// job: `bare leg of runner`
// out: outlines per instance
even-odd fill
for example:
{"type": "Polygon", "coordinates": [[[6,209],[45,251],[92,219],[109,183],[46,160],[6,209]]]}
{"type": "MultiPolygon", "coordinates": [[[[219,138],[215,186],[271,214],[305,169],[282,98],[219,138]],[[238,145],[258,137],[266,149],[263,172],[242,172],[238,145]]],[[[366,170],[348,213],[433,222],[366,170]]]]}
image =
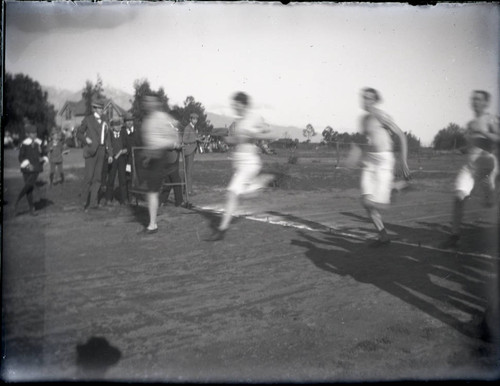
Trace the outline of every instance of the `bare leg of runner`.
{"type": "Polygon", "coordinates": [[[159,194],[157,193],[147,193],[148,204],[148,208],[150,220],[149,224],[147,227],[147,231],[153,231],[158,229],[157,222],[156,223],[157,218],[157,214],[159,205],[159,194]]]}

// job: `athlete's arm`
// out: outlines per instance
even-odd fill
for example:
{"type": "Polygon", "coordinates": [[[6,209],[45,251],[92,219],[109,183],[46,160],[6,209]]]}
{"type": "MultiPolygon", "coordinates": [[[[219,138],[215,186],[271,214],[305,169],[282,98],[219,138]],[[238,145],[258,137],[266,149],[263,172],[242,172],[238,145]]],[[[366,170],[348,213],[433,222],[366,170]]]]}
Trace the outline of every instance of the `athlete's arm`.
{"type": "Polygon", "coordinates": [[[500,130],[499,117],[497,116],[492,116],[490,121],[488,124],[488,132],[484,134],[488,137],[487,138],[495,142],[500,142],[500,130]]]}
{"type": "Polygon", "coordinates": [[[398,136],[400,142],[402,170],[404,178],[408,179],[410,176],[410,172],[409,168],[407,164],[407,152],[408,154],[407,145],[407,139],[404,133],[387,114],[379,110],[375,111],[374,110],[374,114],[384,127],[388,129],[396,135],[398,136]]]}

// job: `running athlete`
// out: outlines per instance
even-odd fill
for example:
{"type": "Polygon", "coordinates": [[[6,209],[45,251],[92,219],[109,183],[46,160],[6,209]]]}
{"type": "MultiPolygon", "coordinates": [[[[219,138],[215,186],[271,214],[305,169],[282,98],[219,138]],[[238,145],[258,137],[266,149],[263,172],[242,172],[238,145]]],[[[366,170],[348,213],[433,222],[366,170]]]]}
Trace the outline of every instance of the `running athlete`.
{"type": "Polygon", "coordinates": [[[407,163],[407,140],[404,133],[386,113],[375,107],[381,100],[379,92],[372,88],[363,88],[362,93],[362,107],[367,113],[361,117],[361,132],[367,137],[367,144],[363,146],[361,158],[362,162],[361,188],[362,194],[361,201],[378,233],[378,237],[371,246],[390,244],[390,240],[382,220],[381,211],[389,207],[393,185],[395,161],[391,133],[395,134],[399,139],[401,146],[401,166],[403,177],[409,179],[410,173],[407,163]]]}
{"type": "Polygon", "coordinates": [[[255,192],[268,186],[274,176],[270,174],[261,174],[262,165],[262,161],[259,155],[260,151],[256,143],[260,139],[265,138],[270,131],[264,127],[261,120],[256,118],[250,111],[250,99],[248,95],[242,92],[238,92],[233,96],[232,105],[237,117],[234,129],[234,133],[230,133],[226,140],[229,143],[237,145],[233,154],[233,166],[234,172],[227,189],[227,198],[225,210],[221,223],[214,231],[208,241],[217,241],[223,239],[228,228],[233,215],[238,207],[239,198],[243,195],[255,192]]]}
{"type": "Polygon", "coordinates": [[[495,203],[495,184],[498,173],[498,162],[496,154],[500,136],[498,117],[492,115],[486,111],[490,101],[490,94],[482,90],[477,90],[472,92],[471,105],[474,112],[474,119],[467,124],[465,135],[467,150],[467,162],[460,170],[455,181],[455,194],[452,213],[452,233],[445,246],[455,246],[459,243],[461,223],[463,218],[465,200],[470,196],[475,185],[481,186],[485,195],[484,206],[493,207],[495,203]]]}

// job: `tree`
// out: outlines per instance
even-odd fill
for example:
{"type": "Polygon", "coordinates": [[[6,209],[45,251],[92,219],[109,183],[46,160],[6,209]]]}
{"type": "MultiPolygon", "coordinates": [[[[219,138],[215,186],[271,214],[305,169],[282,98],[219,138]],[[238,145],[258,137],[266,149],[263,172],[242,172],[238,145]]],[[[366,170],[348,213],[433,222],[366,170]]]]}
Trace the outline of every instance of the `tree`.
{"type": "Polygon", "coordinates": [[[105,99],[103,87],[103,83],[100,75],[97,75],[97,80],[95,85],[89,80],[87,80],[84,88],[82,92],[82,98],[85,102],[86,114],[90,114],[92,110],[91,105],[93,101],[97,101],[105,99]]]}
{"type": "Polygon", "coordinates": [[[333,140],[331,139],[332,137],[333,129],[329,126],[328,126],[322,132],[323,140],[325,143],[329,143],[333,140]]]}
{"type": "Polygon", "coordinates": [[[194,113],[198,114],[198,119],[197,128],[200,134],[204,135],[212,133],[213,126],[207,118],[204,106],[199,102],[197,102],[193,96],[188,96],[185,100],[182,107],[176,105],[172,109],[172,115],[179,121],[182,128],[184,128],[189,122],[190,113],[194,113]]]}
{"type": "Polygon", "coordinates": [[[92,111],[91,104],[92,103],[93,85],[88,79],[82,92],[82,99],[84,100],[85,104],[85,114],[88,115],[92,111]]]}
{"type": "Polygon", "coordinates": [[[449,123],[447,127],[440,130],[436,135],[433,140],[432,144],[434,149],[439,150],[448,150],[457,149],[462,147],[466,145],[465,130],[457,124],[453,123],[449,123]]]}
{"type": "Polygon", "coordinates": [[[328,126],[322,131],[323,141],[327,144],[338,141],[340,133],[336,131],[332,128],[329,126],[328,126]]]}
{"type": "Polygon", "coordinates": [[[55,125],[56,112],[54,106],[48,102],[48,96],[47,92],[42,90],[40,84],[24,74],[18,74],[14,75],[6,73],[4,85],[4,116],[2,122],[2,130],[18,134],[21,139],[24,138],[24,123],[26,119],[33,123],[37,128],[39,138],[46,139],[51,130],[55,125]]]}
{"type": "Polygon", "coordinates": [[[307,142],[310,142],[310,138],[316,135],[317,134],[314,128],[311,124],[308,124],[304,130],[303,129],[303,134],[307,139],[306,143],[307,142]]]}

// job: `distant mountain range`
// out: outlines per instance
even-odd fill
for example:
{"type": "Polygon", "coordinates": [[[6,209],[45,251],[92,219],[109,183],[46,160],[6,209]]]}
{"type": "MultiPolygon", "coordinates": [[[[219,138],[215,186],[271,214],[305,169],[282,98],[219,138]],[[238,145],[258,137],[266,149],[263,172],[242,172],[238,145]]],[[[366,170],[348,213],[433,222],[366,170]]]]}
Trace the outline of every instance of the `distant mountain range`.
{"type": "MultiPolygon", "coordinates": [[[[82,97],[82,93],[83,89],[78,91],[72,91],[50,86],[42,86],[43,90],[47,91],[49,103],[53,104],[57,112],[61,109],[66,101],[71,101],[78,102],[82,97]]],[[[111,99],[121,107],[127,110],[131,108],[133,96],[123,91],[110,86],[103,86],[105,96],[111,99]]],[[[303,129],[293,126],[282,126],[267,122],[278,139],[286,136],[292,139],[296,138],[300,141],[306,140],[302,132],[303,129]]],[[[234,118],[219,114],[207,112],[207,118],[214,128],[220,128],[229,127],[234,120],[234,118]]],[[[311,139],[314,142],[318,142],[322,139],[320,133],[311,139]]]]}
{"type": "MultiPolygon", "coordinates": [[[[291,126],[282,126],[267,122],[271,128],[272,132],[276,134],[276,138],[283,138],[286,136],[292,139],[298,138],[300,142],[306,139],[303,135],[303,129],[297,127],[291,126]]],[[[207,112],[207,118],[213,126],[215,128],[220,128],[229,127],[235,118],[210,112],[207,112]]],[[[318,134],[313,138],[313,142],[317,142],[318,134]]]]}

